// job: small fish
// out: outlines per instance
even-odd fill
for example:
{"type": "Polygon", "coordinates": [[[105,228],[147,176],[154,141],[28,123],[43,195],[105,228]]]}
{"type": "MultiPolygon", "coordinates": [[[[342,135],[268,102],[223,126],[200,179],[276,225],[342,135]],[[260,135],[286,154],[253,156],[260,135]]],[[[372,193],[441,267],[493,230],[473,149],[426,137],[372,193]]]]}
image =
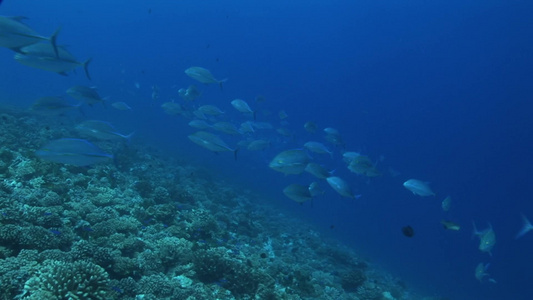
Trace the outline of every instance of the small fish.
{"type": "Polygon", "coordinates": [[[255,120],[256,116],[255,111],[254,111],[249,107],[248,103],[241,99],[236,99],[231,101],[231,105],[238,111],[242,113],[252,115],[254,120],[255,120]]]}
{"type": "Polygon", "coordinates": [[[34,102],[30,108],[30,112],[41,115],[52,116],[60,115],[72,110],[77,109],[81,106],[81,103],[76,104],[72,104],[62,97],[41,97],[34,102]]]}
{"type": "Polygon", "coordinates": [[[97,104],[95,103],[100,103],[104,104],[106,100],[102,98],[98,93],[95,87],[79,86],[74,86],[70,88],[66,91],[68,95],[77,100],[82,101],[90,105],[97,104]]]}
{"type": "Polygon", "coordinates": [[[117,140],[130,139],[134,132],[127,135],[124,135],[118,132],[114,126],[108,122],[97,120],[89,120],[81,123],[74,128],[83,135],[89,136],[97,139],[104,140],[117,140]]]}
{"type": "Polygon", "coordinates": [[[355,159],[362,155],[358,152],[344,152],[342,156],[343,156],[343,161],[347,163],[348,165],[355,159]]]}
{"type": "Polygon", "coordinates": [[[191,127],[202,130],[209,129],[212,127],[212,126],[208,124],[205,120],[198,120],[196,119],[191,121],[187,124],[191,127]]]}
{"type": "Polygon", "coordinates": [[[349,164],[348,167],[349,170],[357,174],[364,175],[368,177],[374,177],[379,176],[382,174],[376,168],[376,164],[373,163],[368,156],[358,155],[353,158],[349,164]]]}
{"type": "Polygon", "coordinates": [[[124,102],[115,102],[111,104],[111,106],[118,110],[127,111],[132,109],[129,105],[124,102]]]}
{"type": "Polygon", "coordinates": [[[191,67],[187,69],[186,68],[185,72],[188,76],[202,83],[206,84],[217,83],[222,89],[222,84],[227,81],[227,78],[222,80],[219,80],[214,77],[209,70],[206,69],[201,67],[191,67]]]}
{"type": "Polygon", "coordinates": [[[284,120],[288,118],[288,115],[285,110],[282,110],[278,112],[278,117],[281,119],[279,120],[284,120]]]}
{"type": "Polygon", "coordinates": [[[114,157],[110,154],[106,153],[88,141],[81,139],[62,138],[64,139],[53,140],[34,153],[41,159],[58,163],[68,164],[78,166],[86,166],[97,163],[106,161],[114,157]]]}
{"type": "Polygon", "coordinates": [[[403,235],[410,238],[414,236],[414,229],[410,226],[409,225],[407,226],[402,227],[402,231],[403,235]]]}
{"type": "Polygon", "coordinates": [[[250,142],[247,146],[247,149],[251,151],[261,151],[266,149],[270,147],[271,143],[269,140],[265,140],[259,139],[261,140],[254,140],[250,142]]]}
{"type": "Polygon", "coordinates": [[[293,149],[284,151],[275,156],[269,164],[269,167],[276,171],[281,172],[285,174],[300,174],[304,172],[305,168],[310,161],[310,158],[306,151],[299,149],[293,149]]]}
{"type": "Polygon", "coordinates": [[[305,148],[312,152],[319,154],[328,154],[333,157],[333,153],[323,144],[319,142],[311,141],[304,143],[304,148],[305,148]]]}
{"type": "Polygon", "coordinates": [[[251,122],[247,121],[242,123],[241,122],[240,128],[241,129],[239,129],[241,133],[246,134],[250,133],[254,133],[255,131],[251,122]]]}
{"type": "Polygon", "coordinates": [[[333,176],[329,176],[326,180],[331,187],[338,193],[342,196],[355,199],[355,197],[351,190],[350,186],[342,179],[339,177],[333,176]]]}
{"type": "Polygon", "coordinates": [[[196,109],[205,115],[219,116],[218,115],[224,114],[224,112],[217,107],[213,105],[203,105],[196,109]]]}
{"type": "Polygon", "coordinates": [[[186,110],[185,109],[181,104],[173,102],[166,102],[161,105],[166,114],[173,115],[183,114],[186,110]]]}
{"type": "Polygon", "coordinates": [[[482,231],[478,231],[474,222],[472,222],[473,224],[473,234],[479,237],[480,241],[478,249],[482,252],[486,252],[490,254],[492,257],[492,255],[491,251],[495,245],[496,242],[495,233],[490,223],[489,222],[489,227],[482,231]]]}
{"type": "Polygon", "coordinates": [[[518,239],[522,237],[530,231],[532,231],[533,230],[533,226],[527,218],[522,214],[521,217],[522,217],[523,225],[521,229],[515,237],[515,239],[518,239]]]}
{"type": "Polygon", "coordinates": [[[188,136],[190,140],[198,145],[207,149],[213,152],[233,152],[235,160],[237,159],[237,155],[238,149],[233,149],[226,144],[222,139],[215,135],[211,133],[203,131],[199,131],[195,133],[188,136]]]}
{"type": "Polygon", "coordinates": [[[313,162],[309,162],[305,168],[305,171],[320,179],[325,179],[331,176],[333,172],[328,170],[321,165],[313,162]]]}
{"type": "MultiPolygon", "coordinates": [[[[490,276],[487,271],[490,266],[490,263],[484,264],[485,263],[480,263],[476,266],[475,271],[475,277],[478,281],[483,282],[485,278],[486,277],[490,276]]],[[[494,279],[490,278],[487,280],[490,282],[495,282],[494,279]]]]}
{"type": "Polygon", "coordinates": [[[216,130],[227,134],[234,135],[240,135],[242,134],[239,130],[233,123],[227,122],[217,122],[212,125],[212,128],[216,130]]]}
{"type": "Polygon", "coordinates": [[[290,185],[286,187],[283,189],[283,193],[289,198],[299,203],[302,203],[307,201],[312,200],[313,196],[312,196],[308,186],[297,184],[290,184],[290,185]]]}
{"type": "Polygon", "coordinates": [[[195,85],[191,85],[186,89],[183,88],[178,90],[178,93],[184,100],[189,101],[193,101],[199,97],[201,96],[201,92],[199,91],[195,85]]]}
{"type": "Polygon", "coordinates": [[[444,227],[446,229],[455,231],[459,231],[461,226],[451,221],[442,220],[441,223],[444,227]]]}
{"type": "Polygon", "coordinates": [[[442,210],[446,212],[450,210],[451,206],[451,202],[452,202],[451,196],[447,196],[442,202],[441,204],[442,210]]]}
{"type": "Polygon", "coordinates": [[[435,194],[430,188],[428,183],[415,179],[409,179],[403,183],[403,186],[414,194],[417,195],[425,197],[426,196],[435,196],[435,194]]]}
{"type": "Polygon", "coordinates": [[[321,188],[317,182],[312,182],[309,186],[308,188],[310,193],[313,197],[320,195],[322,195],[325,193],[322,188],[321,188]]]}
{"type": "Polygon", "coordinates": [[[313,122],[311,121],[309,121],[304,124],[304,128],[307,132],[312,133],[316,133],[317,129],[318,131],[318,126],[313,122]]]}

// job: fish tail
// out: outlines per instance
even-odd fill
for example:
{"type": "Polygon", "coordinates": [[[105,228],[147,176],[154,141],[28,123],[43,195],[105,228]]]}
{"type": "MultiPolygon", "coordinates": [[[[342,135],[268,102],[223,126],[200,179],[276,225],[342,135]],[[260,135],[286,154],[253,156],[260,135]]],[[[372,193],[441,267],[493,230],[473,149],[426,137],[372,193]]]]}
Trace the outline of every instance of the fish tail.
{"type": "Polygon", "coordinates": [[[519,239],[520,238],[530,231],[533,230],[533,226],[527,218],[522,214],[523,226],[516,236],[515,235],[515,239],[519,239]]]}
{"type": "Polygon", "coordinates": [[[87,59],[83,64],[83,66],[85,73],[86,77],[90,80],[92,80],[89,73],[88,68],[89,63],[92,61],[92,58],[87,59]]]}
{"type": "Polygon", "coordinates": [[[61,27],[58,27],[54,33],[49,37],[52,47],[53,47],[56,58],[59,58],[59,55],[57,45],[57,37],[60,31],[61,31],[61,27]]]}
{"type": "Polygon", "coordinates": [[[236,148],[234,151],[234,158],[235,162],[237,159],[237,155],[240,149],[241,148],[236,148]]]}

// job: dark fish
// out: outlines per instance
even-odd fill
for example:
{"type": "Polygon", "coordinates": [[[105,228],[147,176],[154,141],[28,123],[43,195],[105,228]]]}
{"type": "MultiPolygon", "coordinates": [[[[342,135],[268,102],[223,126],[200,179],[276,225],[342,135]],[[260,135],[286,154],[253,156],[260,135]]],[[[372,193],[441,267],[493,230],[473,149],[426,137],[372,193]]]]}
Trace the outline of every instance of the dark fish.
{"type": "Polygon", "coordinates": [[[413,237],[414,235],[414,229],[410,226],[409,225],[404,227],[403,226],[402,231],[403,235],[407,237],[413,237]]]}
{"type": "Polygon", "coordinates": [[[86,140],[80,139],[63,138],[63,139],[54,140],[35,152],[37,156],[44,160],[78,166],[85,166],[108,160],[113,157],[112,155],[104,152],[96,146],[86,140]]]}

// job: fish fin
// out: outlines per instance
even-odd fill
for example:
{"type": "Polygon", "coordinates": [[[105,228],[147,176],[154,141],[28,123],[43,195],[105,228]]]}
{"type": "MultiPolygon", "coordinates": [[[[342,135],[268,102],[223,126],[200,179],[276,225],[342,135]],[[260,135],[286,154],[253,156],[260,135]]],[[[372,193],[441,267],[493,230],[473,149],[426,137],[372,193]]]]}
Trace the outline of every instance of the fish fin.
{"type": "Polygon", "coordinates": [[[59,55],[57,45],[57,36],[61,30],[61,27],[58,27],[55,32],[49,37],[52,47],[53,47],[56,58],[59,58],[59,55]]]}
{"type": "Polygon", "coordinates": [[[223,79],[218,81],[220,89],[223,90],[223,83],[227,81],[229,79],[227,78],[223,79]]]}
{"type": "Polygon", "coordinates": [[[88,68],[89,63],[92,61],[92,58],[87,59],[84,63],[83,61],[83,66],[85,73],[86,77],[90,80],[92,80],[89,73],[88,68]]]}

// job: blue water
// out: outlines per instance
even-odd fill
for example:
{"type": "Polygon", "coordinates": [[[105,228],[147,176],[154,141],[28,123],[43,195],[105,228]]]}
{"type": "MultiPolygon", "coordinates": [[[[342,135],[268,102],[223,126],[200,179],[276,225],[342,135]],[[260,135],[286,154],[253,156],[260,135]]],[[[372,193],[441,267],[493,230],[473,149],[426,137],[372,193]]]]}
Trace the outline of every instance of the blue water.
{"type": "MultiPolygon", "coordinates": [[[[26,22],[45,36],[62,26],[58,41],[81,59],[94,58],[89,68],[94,80],[88,82],[81,69],[67,78],[17,64],[8,49],[0,49],[0,97],[18,105],[28,105],[38,97],[63,94],[73,84],[97,86],[100,93],[114,101],[126,101],[134,110],[127,113],[99,107],[85,109],[86,116],[111,121],[125,132],[135,131],[135,139],[152,145],[167,155],[181,156],[218,171],[275,199],[276,204],[323,228],[325,233],[350,245],[373,262],[391,271],[425,294],[445,296],[451,299],[532,299],[533,232],[516,241],[514,237],[521,227],[521,212],[533,220],[532,185],[533,83],[533,5],[527,1],[315,1],[54,1],[6,0],[0,7],[0,15],[23,15],[29,17],[26,22]],[[241,149],[237,163],[226,152],[216,156],[190,142],[186,136],[194,132],[187,119],[166,115],[160,107],[163,102],[178,98],[177,89],[196,83],[203,93],[198,104],[216,104],[236,119],[240,117],[228,102],[239,97],[260,109],[258,120],[279,124],[277,112],[285,109],[294,139],[277,137],[271,149],[255,154],[241,149]],[[368,179],[347,171],[337,148],[333,159],[319,158],[340,176],[346,179],[361,199],[342,198],[323,183],[325,195],[301,206],[290,201],[280,192],[288,183],[309,181],[308,174],[285,176],[268,168],[268,163],[279,151],[300,147],[310,139],[323,141],[322,133],[312,136],[302,128],[306,121],[314,121],[320,128],[337,127],[346,143],[346,150],[361,152],[376,161],[384,176],[368,179]],[[208,68],[218,78],[229,78],[222,91],[215,85],[205,86],[186,76],[184,70],[192,65],[208,68]],[[492,224],[497,240],[491,256],[478,250],[478,239],[471,237],[472,220],[482,229],[492,224]],[[430,182],[437,196],[424,198],[411,194],[401,184],[411,177],[430,182]],[[489,273],[498,283],[477,282],[473,271],[479,262],[490,263],[489,273]],[[444,230],[439,221],[449,218],[463,226],[458,232],[444,230]],[[453,197],[452,209],[445,214],[439,204],[446,195],[453,197]],[[416,230],[413,238],[403,237],[400,229],[409,224],[416,230]],[[160,100],[151,100],[152,85],[160,87],[160,100]],[[265,95],[265,103],[254,103],[256,95],[265,95]],[[401,174],[393,178],[388,171],[390,167],[401,174]]],[[[239,140],[227,138],[233,146],[239,140]]]]}

